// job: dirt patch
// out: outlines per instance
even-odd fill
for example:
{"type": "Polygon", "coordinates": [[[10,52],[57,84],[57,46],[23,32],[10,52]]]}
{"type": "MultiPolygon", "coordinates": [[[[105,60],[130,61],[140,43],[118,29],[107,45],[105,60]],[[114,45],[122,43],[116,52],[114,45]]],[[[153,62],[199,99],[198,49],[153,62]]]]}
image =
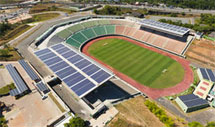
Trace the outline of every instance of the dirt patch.
{"type": "Polygon", "coordinates": [[[209,40],[203,39],[199,40],[194,40],[192,44],[186,53],[187,59],[192,62],[198,63],[200,65],[204,67],[215,69],[215,49],[214,51],[215,47],[215,42],[209,40]]]}
{"type": "Polygon", "coordinates": [[[160,120],[152,113],[149,110],[145,105],[144,102],[144,98],[141,96],[134,98],[124,102],[117,105],[116,106],[116,107],[119,112],[117,116],[110,122],[108,126],[113,127],[119,126],[124,127],[132,127],[163,127],[164,125],[164,124],[160,122],[160,120]]]}

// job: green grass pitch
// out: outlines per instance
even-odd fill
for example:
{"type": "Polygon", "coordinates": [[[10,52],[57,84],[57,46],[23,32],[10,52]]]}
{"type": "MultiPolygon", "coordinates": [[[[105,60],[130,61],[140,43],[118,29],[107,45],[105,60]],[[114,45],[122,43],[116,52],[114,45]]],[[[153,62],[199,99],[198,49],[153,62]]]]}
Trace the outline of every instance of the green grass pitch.
{"type": "Polygon", "coordinates": [[[149,87],[154,88],[167,88],[175,85],[183,80],[184,72],[184,71],[183,67],[179,63],[172,59],[168,57],[144,48],[124,40],[118,39],[104,39],[106,40],[101,40],[94,43],[89,47],[88,52],[93,56],[107,64],[111,66],[122,73],[123,73],[142,84],[149,87]]]}

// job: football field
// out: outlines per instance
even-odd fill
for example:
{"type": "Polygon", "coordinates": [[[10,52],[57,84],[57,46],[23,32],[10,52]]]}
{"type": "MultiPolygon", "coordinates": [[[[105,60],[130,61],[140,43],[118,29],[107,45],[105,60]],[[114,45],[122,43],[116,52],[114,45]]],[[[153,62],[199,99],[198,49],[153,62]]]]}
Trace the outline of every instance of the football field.
{"type": "Polygon", "coordinates": [[[125,74],[140,83],[146,86],[153,88],[167,88],[175,85],[179,83],[183,80],[184,76],[184,71],[183,67],[179,63],[172,59],[168,57],[152,51],[148,49],[139,46],[125,40],[119,39],[113,38],[115,39],[110,39],[100,40],[94,43],[88,48],[88,52],[93,56],[114,68],[120,72],[125,74]]]}

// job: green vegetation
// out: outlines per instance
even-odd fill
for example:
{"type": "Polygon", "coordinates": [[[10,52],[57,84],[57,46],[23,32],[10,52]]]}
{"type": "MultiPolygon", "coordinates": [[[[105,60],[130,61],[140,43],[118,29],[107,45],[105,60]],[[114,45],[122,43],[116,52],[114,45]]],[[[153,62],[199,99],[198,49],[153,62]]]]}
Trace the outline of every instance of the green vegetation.
{"type": "Polygon", "coordinates": [[[62,113],[66,111],[65,110],[61,105],[52,94],[51,92],[50,94],[47,95],[53,100],[54,104],[55,103],[62,113]]]}
{"type": "Polygon", "coordinates": [[[189,125],[187,126],[192,127],[203,127],[203,125],[200,125],[202,124],[196,121],[194,121],[187,124],[189,125]]]}
{"type": "Polygon", "coordinates": [[[8,127],[7,124],[7,123],[6,119],[2,116],[0,116],[0,127],[8,127]]]}
{"type": "MultiPolygon", "coordinates": [[[[163,3],[167,5],[168,6],[172,6],[186,8],[204,9],[206,9],[210,10],[211,9],[215,9],[215,4],[214,0],[135,0],[137,1],[144,2],[148,2],[149,4],[158,5],[161,3],[163,3]]],[[[134,3],[134,1],[132,0],[120,0],[123,2],[134,3]]]]}
{"type": "Polygon", "coordinates": [[[171,20],[161,19],[158,21],[162,22],[175,25],[185,27],[190,28],[196,31],[203,32],[206,34],[208,34],[214,31],[215,31],[215,15],[209,14],[201,14],[200,18],[198,22],[199,23],[193,24],[195,25],[189,24],[184,24],[180,21],[175,22],[171,20]]]}
{"type": "Polygon", "coordinates": [[[23,0],[0,0],[0,4],[11,4],[21,2],[25,1],[23,0]]]}
{"type": "Polygon", "coordinates": [[[106,40],[101,40],[94,43],[90,46],[88,50],[91,55],[95,57],[119,71],[127,75],[140,83],[152,88],[165,88],[173,86],[182,81],[184,76],[184,71],[183,67],[179,63],[172,59],[168,57],[152,51],[148,49],[143,48],[139,46],[124,40],[118,39],[104,39],[106,40]]]}
{"type": "Polygon", "coordinates": [[[60,5],[56,4],[45,4],[41,3],[39,4],[38,4],[34,6],[30,9],[30,13],[33,14],[34,13],[38,13],[50,11],[60,11],[65,12],[69,14],[73,13],[74,11],[75,13],[75,10],[69,9],[60,8],[60,5]]]}
{"type": "Polygon", "coordinates": [[[13,28],[11,24],[10,25],[7,21],[5,22],[0,23],[0,37],[4,36],[7,31],[12,29],[13,28]]]}
{"type": "Polygon", "coordinates": [[[6,43],[20,35],[25,32],[31,28],[33,27],[25,24],[20,23],[12,24],[11,24],[6,21],[7,22],[0,23],[0,45],[2,45],[6,43]]]}
{"type": "Polygon", "coordinates": [[[79,117],[76,116],[74,117],[73,118],[69,120],[69,123],[65,123],[64,126],[65,127],[86,127],[85,121],[79,117]]]}
{"type": "Polygon", "coordinates": [[[31,23],[44,21],[52,19],[57,17],[61,14],[57,13],[44,13],[46,14],[42,14],[32,15],[34,16],[30,19],[28,19],[22,22],[26,23],[31,23]]]}
{"type": "Polygon", "coordinates": [[[9,91],[16,88],[14,84],[15,83],[10,83],[12,84],[9,84],[1,88],[0,89],[0,95],[4,95],[9,93],[9,91]]]}
{"type": "Polygon", "coordinates": [[[175,126],[174,121],[171,117],[167,116],[166,112],[155,104],[155,103],[148,100],[147,99],[144,103],[152,113],[154,113],[160,120],[162,122],[167,126],[165,127],[174,127],[175,126]]]}
{"type": "Polygon", "coordinates": [[[6,44],[3,49],[0,49],[0,60],[5,61],[15,61],[21,59],[21,57],[17,52],[15,48],[7,46],[6,44]]]}
{"type": "Polygon", "coordinates": [[[215,122],[210,122],[208,123],[207,123],[206,127],[215,127],[215,122]]]}
{"type": "Polygon", "coordinates": [[[204,38],[208,40],[215,41],[215,38],[209,37],[210,36],[203,35],[203,39],[204,38]]]}
{"type": "Polygon", "coordinates": [[[149,12],[145,9],[138,9],[134,10],[130,8],[124,8],[118,7],[107,5],[105,5],[105,7],[103,9],[99,10],[94,9],[94,13],[96,14],[103,15],[117,15],[128,14],[132,14],[134,12],[138,13],[143,15],[148,13],[149,12]]]}

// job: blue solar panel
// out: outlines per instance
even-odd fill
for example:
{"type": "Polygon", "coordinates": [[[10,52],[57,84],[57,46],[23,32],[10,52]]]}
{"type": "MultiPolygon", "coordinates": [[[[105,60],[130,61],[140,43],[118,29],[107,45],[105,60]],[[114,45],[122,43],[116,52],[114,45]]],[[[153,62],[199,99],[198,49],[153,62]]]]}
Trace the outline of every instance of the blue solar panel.
{"type": "Polygon", "coordinates": [[[197,99],[199,97],[194,95],[195,94],[189,94],[187,95],[179,96],[179,98],[183,101],[192,100],[193,99],[197,99]]]}
{"type": "Polygon", "coordinates": [[[78,96],[81,96],[82,95],[94,87],[95,87],[95,83],[94,85],[93,83],[86,79],[87,80],[85,80],[81,82],[75,86],[71,88],[78,96]]]}
{"type": "Polygon", "coordinates": [[[66,47],[62,44],[58,44],[51,47],[51,48],[55,50],[62,49],[60,48],[66,47]]]}
{"type": "Polygon", "coordinates": [[[58,62],[62,61],[63,60],[59,57],[55,57],[53,58],[48,60],[43,63],[47,64],[49,66],[57,63],[58,62]]]}
{"type": "Polygon", "coordinates": [[[203,78],[209,80],[209,78],[205,70],[206,69],[200,68],[200,70],[202,74],[203,78]]]}
{"type": "Polygon", "coordinates": [[[111,75],[103,70],[103,69],[97,66],[86,58],[81,55],[75,50],[68,47],[62,44],[58,44],[50,47],[51,49],[49,53],[46,52],[48,51],[41,51],[47,53],[43,56],[41,53],[37,53],[37,54],[41,54],[39,57],[63,82],[75,92],[78,96],[82,95],[86,92],[91,89],[96,85],[88,79],[94,80],[98,83],[100,83],[104,81],[109,78],[110,78],[111,75]],[[56,52],[52,52],[53,49],[56,52]],[[64,59],[60,58],[62,57],[66,58],[64,59]]]}
{"type": "Polygon", "coordinates": [[[41,91],[43,92],[49,90],[47,86],[42,82],[40,82],[36,84],[37,88],[41,91]]]}
{"type": "Polygon", "coordinates": [[[87,67],[85,66],[92,64],[87,60],[83,60],[75,64],[79,69],[81,69],[85,67],[87,67]]]}
{"type": "Polygon", "coordinates": [[[61,62],[60,62],[51,66],[50,65],[50,69],[54,72],[55,72],[64,68],[68,67],[70,65],[63,61],[61,62]]]}
{"type": "Polygon", "coordinates": [[[65,47],[63,48],[62,48],[58,50],[56,50],[57,53],[62,54],[70,50],[69,48],[65,47]]]}
{"type": "Polygon", "coordinates": [[[19,63],[24,69],[32,80],[40,80],[39,76],[35,73],[37,72],[33,72],[35,71],[23,60],[20,60],[18,61],[19,63]]]}
{"type": "Polygon", "coordinates": [[[28,88],[22,78],[14,67],[10,64],[9,64],[7,65],[6,66],[6,67],[14,82],[19,93],[20,94],[28,90],[28,88]]]}
{"type": "Polygon", "coordinates": [[[51,58],[57,56],[52,52],[49,53],[45,55],[40,56],[39,58],[42,60],[50,59],[51,58]]]}
{"type": "Polygon", "coordinates": [[[215,82],[215,77],[212,71],[213,70],[207,69],[206,69],[209,76],[211,80],[211,81],[215,82]]]}
{"type": "Polygon", "coordinates": [[[62,79],[68,76],[69,75],[74,73],[77,72],[74,68],[70,67],[66,67],[68,68],[63,69],[60,71],[56,73],[56,74],[62,79]]]}
{"type": "Polygon", "coordinates": [[[77,54],[72,51],[70,51],[62,55],[64,58],[68,58],[73,56],[77,54]]]}
{"type": "Polygon", "coordinates": [[[68,81],[68,83],[70,86],[71,87],[72,87],[79,82],[85,79],[87,79],[82,75],[78,77],[73,79],[73,80],[68,81]]]}
{"type": "Polygon", "coordinates": [[[68,84],[69,81],[74,79],[82,75],[78,72],[69,76],[62,80],[68,84]]]}
{"type": "Polygon", "coordinates": [[[94,68],[93,68],[85,73],[88,75],[91,75],[100,70],[100,68],[96,67],[94,68]]]}
{"type": "Polygon", "coordinates": [[[45,49],[35,52],[35,55],[40,56],[51,52],[51,50],[49,49],[45,49]]]}
{"type": "Polygon", "coordinates": [[[95,79],[96,82],[100,83],[109,78],[111,76],[107,73],[104,74],[96,78],[95,79]]]}
{"type": "Polygon", "coordinates": [[[68,59],[68,61],[71,61],[69,62],[74,63],[84,58],[78,55],[75,56],[68,59]]]}
{"type": "Polygon", "coordinates": [[[201,98],[197,98],[199,99],[195,99],[190,101],[185,101],[184,104],[188,107],[193,107],[201,105],[207,104],[209,103],[205,100],[201,98]]]}

